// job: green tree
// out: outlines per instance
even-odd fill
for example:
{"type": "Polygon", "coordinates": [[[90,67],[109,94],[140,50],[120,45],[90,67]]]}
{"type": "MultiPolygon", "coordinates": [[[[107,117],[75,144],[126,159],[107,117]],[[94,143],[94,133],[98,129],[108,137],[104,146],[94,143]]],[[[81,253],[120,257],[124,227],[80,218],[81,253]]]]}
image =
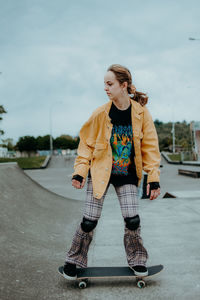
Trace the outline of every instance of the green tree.
{"type": "Polygon", "coordinates": [[[37,149],[37,142],[35,138],[36,137],[30,136],[23,136],[25,137],[20,137],[18,143],[17,141],[16,147],[18,150],[22,152],[23,151],[27,151],[30,156],[30,154],[31,151],[36,151],[37,149]]]}
{"type": "Polygon", "coordinates": [[[73,138],[72,136],[68,135],[61,135],[61,136],[56,138],[54,141],[54,148],[61,149],[76,149],[78,147],[79,139],[78,137],[73,138]]]}
{"type": "Polygon", "coordinates": [[[155,126],[160,126],[164,123],[162,122],[157,119],[154,121],[155,126]]]}
{"type": "MultiPolygon", "coordinates": [[[[4,109],[3,105],[0,105],[0,117],[0,121],[4,119],[1,117],[2,114],[4,114],[8,112],[4,109]]],[[[4,132],[1,128],[0,130],[0,135],[3,135],[4,133],[4,132]]]]}
{"type": "Polygon", "coordinates": [[[69,147],[71,143],[72,142],[62,137],[57,137],[54,141],[54,147],[57,149],[69,149],[69,147]]]}
{"type": "MultiPolygon", "coordinates": [[[[184,121],[175,123],[175,139],[176,137],[175,143],[176,145],[180,145],[184,150],[191,150],[191,141],[190,124],[188,123],[184,120],[184,121]]],[[[169,146],[172,145],[172,124],[171,122],[165,123],[158,121],[160,120],[155,120],[155,122],[154,122],[158,135],[159,142],[159,146],[161,151],[169,149],[169,146]]]]}
{"type": "Polygon", "coordinates": [[[50,148],[50,135],[44,135],[46,136],[41,137],[43,136],[39,136],[36,138],[37,146],[37,150],[49,150],[50,148]]]}
{"type": "Polygon", "coordinates": [[[5,139],[2,139],[3,145],[2,146],[7,148],[9,151],[13,151],[14,149],[13,139],[9,138],[5,139]]]}

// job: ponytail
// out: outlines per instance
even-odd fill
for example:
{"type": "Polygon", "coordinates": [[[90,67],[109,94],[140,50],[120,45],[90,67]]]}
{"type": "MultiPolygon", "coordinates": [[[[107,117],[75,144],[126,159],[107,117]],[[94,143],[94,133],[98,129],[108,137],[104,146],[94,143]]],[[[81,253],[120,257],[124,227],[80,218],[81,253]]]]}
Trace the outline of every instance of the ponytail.
{"type": "Polygon", "coordinates": [[[132,94],[131,100],[132,99],[136,101],[136,102],[140,103],[141,106],[143,106],[147,104],[148,100],[148,96],[144,93],[137,91],[135,86],[132,83],[130,87],[127,87],[128,93],[131,94],[132,94]]]}

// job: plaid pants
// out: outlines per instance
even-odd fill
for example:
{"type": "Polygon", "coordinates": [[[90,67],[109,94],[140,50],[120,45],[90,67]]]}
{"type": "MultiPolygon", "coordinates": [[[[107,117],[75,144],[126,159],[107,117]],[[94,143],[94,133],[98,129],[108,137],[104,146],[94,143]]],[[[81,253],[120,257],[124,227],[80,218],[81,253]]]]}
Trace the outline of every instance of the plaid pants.
{"type": "MultiPolygon", "coordinates": [[[[143,245],[142,239],[140,235],[141,225],[135,230],[129,230],[125,225],[124,232],[124,245],[126,253],[128,265],[132,267],[136,265],[146,265],[148,254],[146,250],[143,245]]],[[[93,231],[86,233],[82,229],[80,224],[77,229],[73,238],[71,247],[67,254],[65,261],[76,265],[83,268],[87,267],[87,255],[89,248],[91,242],[93,237],[93,231]]],[[[139,199],[138,200],[137,188],[135,185],[131,184],[120,186],[115,188],[120,204],[122,214],[123,218],[132,217],[138,215],[139,199]]],[[[104,194],[101,199],[97,199],[93,197],[93,191],[92,182],[91,178],[88,178],[87,185],[87,195],[84,210],[83,216],[90,220],[97,220],[100,218],[103,205],[104,199],[107,193],[109,186],[107,188],[104,194]]]]}

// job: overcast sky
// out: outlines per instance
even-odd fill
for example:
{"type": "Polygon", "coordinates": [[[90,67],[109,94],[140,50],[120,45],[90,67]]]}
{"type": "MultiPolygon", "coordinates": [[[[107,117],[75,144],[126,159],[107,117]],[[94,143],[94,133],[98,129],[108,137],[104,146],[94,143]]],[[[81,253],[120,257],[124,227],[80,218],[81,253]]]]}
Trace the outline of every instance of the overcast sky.
{"type": "Polygon", "coordinates": [[[62,134],[78,135],[81,126],[88,118],[95,108],[107,102],[108,98],[104,91],[104,75],[108,67],[115,62],[127,66],[132,73],[134,83],[139,91],[147,92],[149,99],[148,107],[154,120],[158,119],[165,122],[185,120],[189,122],[193,120],[200,121],[200,40],[190,41],[189,37],[200,38],[200,0],[122,0],[72,0],[0,0],[0,72],[0,102],[8,112],[0,126],[5,132],[4,138],[12,138],[16,141],[20,136],[29,135],[36,136],[50,134],[50,114],[52,110],[52,129],[54,138],[62,134]]]}

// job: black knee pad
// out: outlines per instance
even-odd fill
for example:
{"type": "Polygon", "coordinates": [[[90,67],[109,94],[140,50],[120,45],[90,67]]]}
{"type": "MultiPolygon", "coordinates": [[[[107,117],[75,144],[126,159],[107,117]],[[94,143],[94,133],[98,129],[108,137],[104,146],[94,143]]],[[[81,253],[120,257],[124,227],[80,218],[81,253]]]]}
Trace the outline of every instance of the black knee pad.
{"type": "Polygon", "coordinates": [[[140,223],[140,219],[139,215],[137,215],[133,217],[128,217],[124,219],[126,223],[126,227],[130,230],[135,230],[139,227],[140,223]]]}
{"type": "Polygon", "coordinates": [[[96,226],[98,221],[96,220],[97,221],[86,219],[84,216],[83,218],[83,222],[82,220],[81,226],[82,230],[87,233],[92,231],[96,226]]]}

